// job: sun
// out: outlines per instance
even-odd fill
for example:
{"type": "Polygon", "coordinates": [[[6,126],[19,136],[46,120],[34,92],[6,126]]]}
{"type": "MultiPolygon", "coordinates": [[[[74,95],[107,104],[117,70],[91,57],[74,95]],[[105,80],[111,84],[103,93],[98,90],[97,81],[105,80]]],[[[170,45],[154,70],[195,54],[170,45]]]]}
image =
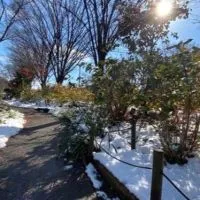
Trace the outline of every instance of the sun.
{"type": "Polygon", "coordinates": [[[168,16],[172,13],[173,5],[172,7],[172,2],[169,0],[162,0],[157,4],[156,9],[156,14],[160,17],[164,17],[168,16]]]}

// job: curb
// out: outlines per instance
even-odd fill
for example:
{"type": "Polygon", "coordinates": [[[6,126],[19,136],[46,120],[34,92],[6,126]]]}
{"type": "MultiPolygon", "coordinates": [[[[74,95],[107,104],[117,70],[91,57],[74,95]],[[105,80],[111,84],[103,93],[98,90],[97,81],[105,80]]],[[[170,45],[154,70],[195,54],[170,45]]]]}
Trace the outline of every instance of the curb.
{"type": "Polygon", "coordinates": [[[100,174],[105,182],[109,185],[110,185],[120,198],[122,200],[139,200],[138,198],[125,187],[112,173],[98,161],[93,159],[92,162],[92,163],[100,174]]]}

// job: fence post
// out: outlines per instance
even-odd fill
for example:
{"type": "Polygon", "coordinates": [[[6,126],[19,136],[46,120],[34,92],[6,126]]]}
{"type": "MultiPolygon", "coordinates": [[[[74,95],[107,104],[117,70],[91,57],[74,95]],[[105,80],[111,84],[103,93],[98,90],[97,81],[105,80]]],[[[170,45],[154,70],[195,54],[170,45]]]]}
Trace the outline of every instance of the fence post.
{"type": "Polygon", "coordinates": [[[133,120],[132,118],[131,123],[131,149],[136,149],[136,120],[133,120]]]}
{"type": "Polygon", "coordinates": [[[162,192],[162,184],[163,174],[162,176],[163,168],[163,151],[161,150],[154,150],[153,155],[153,165],[152,174],[151,191],[151,196],[150,200],[161,200],[162,192]]]}

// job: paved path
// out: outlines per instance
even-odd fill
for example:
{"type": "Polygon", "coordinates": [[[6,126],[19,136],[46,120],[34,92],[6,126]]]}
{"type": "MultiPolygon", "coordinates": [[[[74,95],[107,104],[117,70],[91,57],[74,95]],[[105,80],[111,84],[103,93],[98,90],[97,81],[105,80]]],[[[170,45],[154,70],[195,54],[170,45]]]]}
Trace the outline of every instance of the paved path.
{"type": "Polygon", "coordinates": [[[88,178],[84,175],[84,170],[79,167],[66,171],[63,170],[63,165],[62,161],[56,159],[58,134],[59,130],[59,122],[49,114],[43,114],[30,109],[21,109],[20,111],[24,112],[27,120],[25,127],[19,134],[11,138],[10,139],[6,147],[0,150],[0,200],[61,200],[90,199],[95,199],[93,190],[88,178]]]}

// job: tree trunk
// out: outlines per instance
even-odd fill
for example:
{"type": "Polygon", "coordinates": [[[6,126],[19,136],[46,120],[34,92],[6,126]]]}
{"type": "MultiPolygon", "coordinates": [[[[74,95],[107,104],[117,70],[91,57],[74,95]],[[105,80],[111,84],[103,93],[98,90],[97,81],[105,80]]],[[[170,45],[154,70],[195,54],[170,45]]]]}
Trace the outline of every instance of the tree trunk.
{"type": "Polygon", "coordinates": [[[60,76],[57,76],[56,81],[57,84],[62,85],[65,79],[65,76],[64,78],[61,74],[60,76]]]}
{"type": "Polygon", "coordinates": [[[41,85],[42,90],[44,90],[45,89],[47,85],[46,86],[46,81],[42,81],[40,85],[41,85]]]}
{"type": "Polygon", "coordinates": [[[107,52],[101,51],[101,49],[98,53],[98,57],[99,59],[98,63],[99,71],[99,75],[102,76],[104,75],[104,72],[105,68],[104,70],[105,64],[105,63],[107,52]]]}

